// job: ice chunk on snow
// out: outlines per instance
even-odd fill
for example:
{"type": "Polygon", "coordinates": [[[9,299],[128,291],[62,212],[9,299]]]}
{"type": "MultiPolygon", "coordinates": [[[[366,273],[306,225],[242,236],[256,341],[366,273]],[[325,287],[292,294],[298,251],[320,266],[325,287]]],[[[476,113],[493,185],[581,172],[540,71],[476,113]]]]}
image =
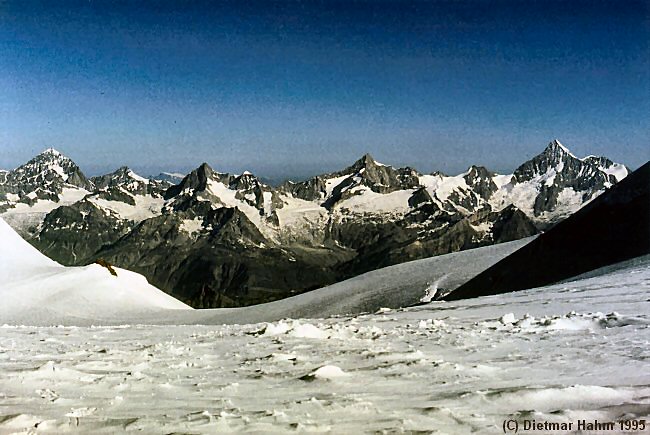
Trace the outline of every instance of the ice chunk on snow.
{"type": "Polygon", "coordinates": [[[317,327],[313,325],[308,323],[302,324],[298,323],[288,334],[293,337],[302,338],[327,339],[329,335],[325,332],[317,327]]]}
{"type": "Polygon", "coordinates": [[[282,320],[276,323],[270,323],[266,325],[263,334],[265,336],[276,336],[285,334],[297,338],[305,338],[324,339],[329,338],[329,334],[316,326],[309,323],[303,323],[296,321],[286,321],[282,320]]]}
{"type": "Polygon", "coordinates": [[[517,319],[516,318],[513,313],[508,313],[504,315],[498,320],[504,325],[511,324],[515,323],[517,319]]]}
{"type": "Polygon", "coordinates": [[[274,336],[284,334],[288,332],[288,331],[292,329],[292,325],[282,320],[274,324],[275,323],[271,323],[267,324],[264,330],[263,335],[268,336],[274,336]]]}
{"type": "Polygon", "coordinates": [[[350,376],[350,374],[344,372],[340,367],[332,365],[326,365],[321,367],[315,371],[311,374],[314,378],[323,379],[329,380],[339,378],[350,376]]]}

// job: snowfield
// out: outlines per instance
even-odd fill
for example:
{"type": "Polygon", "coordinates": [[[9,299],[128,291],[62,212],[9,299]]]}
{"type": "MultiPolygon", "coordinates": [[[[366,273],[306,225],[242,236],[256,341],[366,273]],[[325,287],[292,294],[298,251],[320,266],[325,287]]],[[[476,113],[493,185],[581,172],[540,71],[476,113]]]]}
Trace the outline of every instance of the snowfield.
{"type": "Polygon", "coordinates": [[[444,433],[501,433],[504,418],[570,423],[582,419],[606,421],[650,417],[650,303],[650,259],[646,256],[595,276],[578,281],[513,293],[454,302],[437,302],[401,310],[380,309],[377,313],[319,319],[290,319],[258,324],[77,327],[33,327],[4,325],[0,330],[0,433],[112,433],[126,431],[149,433],[298,432],[306,431],[339,433],[437,431],[444,433]]]}
{"type": "Polygon", "coordinates": [[[150,285],[143,276],[120,268],[114,268],[118,276],[113,276],[107,269],[97,264],[81,267],[65,267],[46,257],[19,236],[4,220],[0,220],[0,323],[56,324],[57,320],[75,323],[75,319],[104,318],[118,318],[125,315],[135,316],[154,311],[179,309],[190,312],[190,307],[150,285]]]}

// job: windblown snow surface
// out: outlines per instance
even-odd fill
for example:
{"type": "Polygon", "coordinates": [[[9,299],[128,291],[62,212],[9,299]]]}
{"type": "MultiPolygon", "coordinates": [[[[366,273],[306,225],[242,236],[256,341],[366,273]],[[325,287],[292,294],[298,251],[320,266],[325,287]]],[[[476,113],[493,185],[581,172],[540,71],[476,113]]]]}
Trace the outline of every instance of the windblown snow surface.
{"type": "Polygon", "coordinates": [[[538,289],[455,302],[437,302],[401,310],[384,310],[371,314],[314,319],[289,319],[259,324],[161,326],[131,325],[100,327],[33,327],[4,325],[0,330],[0,433],[61,433],[65,432],[108,433],[137,430],[146,433],[299,432],[306,431],[338,433],[436,431],[443,433],[501,433],[502,420],[509,418],[568,423],[580,419],[607,421],[650,416],[650,328],[650,261],[647,256],[599,276],[538,289]]]}

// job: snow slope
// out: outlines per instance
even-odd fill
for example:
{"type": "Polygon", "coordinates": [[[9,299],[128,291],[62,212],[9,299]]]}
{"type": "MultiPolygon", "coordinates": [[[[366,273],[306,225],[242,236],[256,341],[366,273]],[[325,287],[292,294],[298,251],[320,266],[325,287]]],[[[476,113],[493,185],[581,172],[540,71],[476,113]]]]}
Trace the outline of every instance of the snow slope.
{"type": "Polygon", "coordinates": [[[72,186],[63,188],[58,202],[45,199],[37,199],[33,205],[18,203],[12,208],[0,214],[0,218],[4,220],[20,232],[25,234],[29,233],[30,228],[37,228],[43,221],[46,215],[53,210],[61,206],[70,205],[82,199],[90,193],[87,190],[72,186]]]}
{"type": "Polygon", "coordinates": [[[419,303],[433,284],[445,290],[454,289],[488,267],[530,242],[534,237],[516,241],[448,254],[404,263],[375,270],[335,284],[292,297],[264,304],[234,309],[196,310],[191,313],[171,313],[166,317],[165,322],[189,324],[194,323],[212,324],[235,323],[253,323],[261,321],[272,321],[284,318],[323,318],[329,316],[374,312],[382,308],[399,308],[419,303]]]}
{"type": "MultiPolygon", "coordinates": [[[[6,224],[2,223],[0,238],[4,239],[6,232],[9,243],[0,248],[0,262],[9,255],[12,246],[21,246],[26,252],[24,257],[28,263],[24,265],[17,259],[13,267],[0,271],[11,280],[0,285],[0,297],[6,294],[14,300],[0,308],[0,323],[31,325],[74,325],[78,326],[134,324],[199,324],[256,323],[262,321],[273,321],[288,317],[319,318],[335,315],[373,312],[383,307],[398,308],[418,303],[430,291],[433,284],[445,290],[451,290],[531,241],[531,238],[409,262],[376,270],[326,287],[270,303],[234,309],[186,310],[170,311],[166,309],[187,307],[149,284],[141,275],[118,269],[118,280],[111,276],[106,269],[96,265],[79,268],[66,268],[46,258],[14,233],[6,224]],[[47,268],[29,263],[35,258],[52,263],[47,268]],[[93,287],[92,298],[83,288],[91,283],[93,287]],[[56,303],[50,303],[56,296],[56,303]]],[[[193,232],[193,221],[186,221],[183,226],[189,233],[193,232]]]]}
{"type": "Polygon", "coordinates": [[[379,313],[314,320],[288,319],[267,323],[240,325],[119,326],[113,327],[0,327],[0,433],[120,433],[130,431],[146,433],[284,433],[293,432],[499,434],[504,420],[530,421],[573,424],[572,431],[528,431],[532,433],[605,433],[576,431],[578,420],[606,422],[650,418],[650,379],[648,375],[650,312],[650,260],[645,256],[583,280],[513,293],[452,302],[438,302],[402,310],[383,310],[379,313]]]}
{"type": "Polygon", "coordinates": [[[55,324],[60,320],[81,317],[99,322],[103,319],[113,319],[127,313],[133,315],[161,309],[190,309],[186,305],[150,285],[143,276],[126,270],[116,268],[117,277],[111,275],[107,269],[96,264],[83,267],[64,267],[46,257],[20,237],[4,220],[0,219],[0,301],[0,323],[6,323],[30,321],[36,323],[55,324]]]}

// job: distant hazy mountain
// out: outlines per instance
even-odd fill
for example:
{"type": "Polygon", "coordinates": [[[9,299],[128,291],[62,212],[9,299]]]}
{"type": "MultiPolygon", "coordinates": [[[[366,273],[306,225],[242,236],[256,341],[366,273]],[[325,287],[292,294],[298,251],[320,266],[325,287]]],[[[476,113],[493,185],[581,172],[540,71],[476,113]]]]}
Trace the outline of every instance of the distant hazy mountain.
{"type": "Polygon", "coordinates": [[[150,176],[149,178],[153,180],[160,181],[164,181],[168,182],[172,184],[178,184],[185,176],[186,175],[179,173],[175,173],[163,172],[155,176],[150,176]]]}
{"type": "Polygon", "coordinates": [[[75,164],[51,149],[9,174],[0,186],[0,199],[6,220],[49,256],[67,265],[92,263],[98,256],[145,275],[153,284],[197,307],[236,306],[268,301],[316,288],[377,268],[407,261],[527,237],[566,217],[628,175],[626,167],[602,157],[577,158],[555,140],[542,153],[518,167],[513,174],[500,175],[476,165],[459,175],[422,174],[411,168],[392,168],[366,155],[343,170],[296,183],[287,182],[278,187],[271,187],[249,172],[237,175],[217,172],[205,163],[178,181],[144,179],[125,167],[103,176],[86,179],[75,164]]]}

